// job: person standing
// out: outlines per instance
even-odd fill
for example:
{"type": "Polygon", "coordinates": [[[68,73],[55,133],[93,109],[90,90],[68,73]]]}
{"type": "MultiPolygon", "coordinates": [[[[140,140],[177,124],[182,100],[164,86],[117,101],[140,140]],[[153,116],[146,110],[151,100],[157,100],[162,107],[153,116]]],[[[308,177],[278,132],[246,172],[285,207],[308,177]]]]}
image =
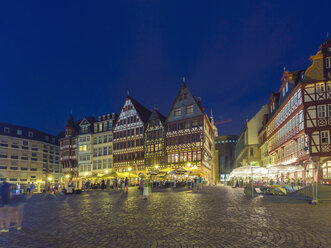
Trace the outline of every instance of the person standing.
{"type": "Polygon", "coordinates": [[[105,188],[105,182],[103,178],[101,185],[101,189],[104,190],[105,188]]]}
{"type": "Polygon", "coordinates": [[[139,189],[140,197],[143,198],[144,185],[144,181],[143,178],[141,178],[139,184],[139,189]]]}
{"type": "Polygon", "coordinates": [[[198,191],[201,192],[202,188],[202,179],[201,174],[198,179],[198,191]]]}
{"type": "Polygon", "coordinates": [[[147,177],[144,181],[144,189],[143,191],[144,199],[147,200],[148,196],[150,193],[150,181],[147,177]]]}
{"type": "Polygon", "coordinates": [[[30,196],[31,192],[31,186],[29,181],[28,184],[26,186],[26,195],[29,196],[30,196]]]}
{"type": "Polygon", "coordinates": [[[33,194],[35,189],[35,185],[32,181],[31,187],[30,185],[31,193],[32,194],[33,194]]]}
{"type": "Polygon", "coordinates": [[[6,178],[1,187],[1,196],[2,206],[8,205],[10,196],[10,185],[7,181],[6,183],[6,178]]]}
{"type": "Polygon", "coordinates": [[[127,177],[125,179],[125,189],[128,194],[128,185],[129,181],[127,177]]]}

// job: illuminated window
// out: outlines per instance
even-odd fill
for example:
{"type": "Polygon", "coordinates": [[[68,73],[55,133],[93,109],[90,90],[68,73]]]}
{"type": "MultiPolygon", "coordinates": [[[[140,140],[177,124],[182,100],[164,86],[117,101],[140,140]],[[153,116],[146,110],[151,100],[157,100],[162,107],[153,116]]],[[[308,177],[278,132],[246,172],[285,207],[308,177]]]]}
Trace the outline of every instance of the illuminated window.
{"type": "Polygon", "coordinates": [[[288,92],[288,82],[286,85],[286,92],[288,92]]]}
{"type": "Polygon", "coordinates": [[[181,108],[176,108],[174,112],[174,116],[180,116],[181,114],[181,108]]]}
{"type": "Polygon", "coordinates": [[[328,116],[331,117],[331,104],[328,104],[328,116]]]}
{"type": "Polygon", "coordinates": [[[325,118],[326,116],[326,109],[325,105],[320,105],[316,106],[318,107],[318,117],[321,118],[325,118]]]}
{"type": "Polygon", "coordinates": [[[193,113],[193,105],[188,105],[186,108],[186,113],[189,114],[193,113]]]}
{"type": "Polygon", "coordinates": [[[321,134],[321,143],[324,144],[329,144],[329,131],[322,131],[321,134]]]}
{"type": "Polygon", "coordinates": [[[33,132],[28,132],[28,137],[33,137],[33,132]]]}
{"type": "Polygon", "coordinates": [[[318,83],[317,82],[316,87],[318,93],[325,92],[325,84],[323,83],[318,83]]]}
{"type": "Polygon", "coordinates": [[[17,135],[22,135],[22,130],[17,130],[17,135]]]}
{"type": "Polygon", "coordinates": [[[331,68],[331,57],[327,57],[326,59],[325,57],[325,67],[327,68],[331,68]]]}
{"type": "Polygon", "coordinates": [[[329,82],[331,81],[327,82],[327,91],[331,91],[331,82],[329,82]]]}

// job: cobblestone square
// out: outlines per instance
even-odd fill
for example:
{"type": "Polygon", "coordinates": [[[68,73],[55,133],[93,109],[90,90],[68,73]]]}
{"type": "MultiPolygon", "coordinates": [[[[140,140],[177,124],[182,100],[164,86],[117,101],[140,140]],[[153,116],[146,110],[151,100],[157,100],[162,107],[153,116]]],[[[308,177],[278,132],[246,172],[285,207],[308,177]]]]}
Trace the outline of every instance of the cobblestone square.
{"type": "Polygon", "coordinates": [[[276,197],[272,200],[260,197],[252,199],[245,196],[242,189],[233,189],[229,187],[205,187],[202,193],[193,193],[189,191],[175,192],[154,192],[148,200],[140,199],[137,188],[131,188],[128,194],[111,191],[100,191],[88,192],[77,195],[58,196],[50,195],[46,196],[36,195],[25,204],[22,231],[12,230],[8,233],[0,233],[0,247],[12,248],[21,247],[27,248],[32,247],[126,247],[331,247],[331,205],[327,203],[313,206],[305,202],[280,200],[276,197]]]}

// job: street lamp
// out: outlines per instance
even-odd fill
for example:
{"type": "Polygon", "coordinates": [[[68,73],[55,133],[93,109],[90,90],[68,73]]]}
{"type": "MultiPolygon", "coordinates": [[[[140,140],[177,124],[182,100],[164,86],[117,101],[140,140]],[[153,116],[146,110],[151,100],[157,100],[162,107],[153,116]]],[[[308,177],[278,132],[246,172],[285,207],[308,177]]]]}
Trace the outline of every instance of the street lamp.
{"type": "Polygon", "coordinates": [[[158,169],[158,165],[155,165],[155,169],[157,170],[158,169]]]}
{"type": "Polygon", "coordinates": [[[48,180],[51,181],[52,179],[52,177],[49,177],[48,180]]]}
{"type": "Polygon", "coordinates": [[[71,176],[68,174],[67,173],[66,178],[69,178],[71,176]]]}
{"type": "Polygon", "coordinates": [[[89,174],[86,172],[83,174],[86,176],[89,174]]]}
{"type": "Polygon", "coordinates": [[[105,170],[106,175],[109,171],[107,170],[105,170]]]}

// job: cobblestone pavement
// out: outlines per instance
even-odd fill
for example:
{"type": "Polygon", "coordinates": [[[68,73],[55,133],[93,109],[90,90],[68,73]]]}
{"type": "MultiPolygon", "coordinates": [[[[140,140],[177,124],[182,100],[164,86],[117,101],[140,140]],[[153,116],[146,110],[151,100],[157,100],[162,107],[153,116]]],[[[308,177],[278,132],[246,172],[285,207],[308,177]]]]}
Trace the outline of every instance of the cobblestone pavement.
{"type": "Polygon", "coordinates": [[[130,189],[128,195],[115,192],[90,192],[79,195],[57,196],[46,196],[36,195],[26,203],[24,212],[23,227],[21,231],[11,231],[7,233],[0,233],[0,247],[38,247],[42,248],[61,247],[198,247],[331,247],[331,205],[326,203],[315,206],[302,202],[298,202],[258,197],[254,199],[244,196],[242,189],[234,189],[227,187],[205,187],[202,193],[182,192],[154,192],[148,200],[139,199],[138,190],[134,188],[130,189]]]}

